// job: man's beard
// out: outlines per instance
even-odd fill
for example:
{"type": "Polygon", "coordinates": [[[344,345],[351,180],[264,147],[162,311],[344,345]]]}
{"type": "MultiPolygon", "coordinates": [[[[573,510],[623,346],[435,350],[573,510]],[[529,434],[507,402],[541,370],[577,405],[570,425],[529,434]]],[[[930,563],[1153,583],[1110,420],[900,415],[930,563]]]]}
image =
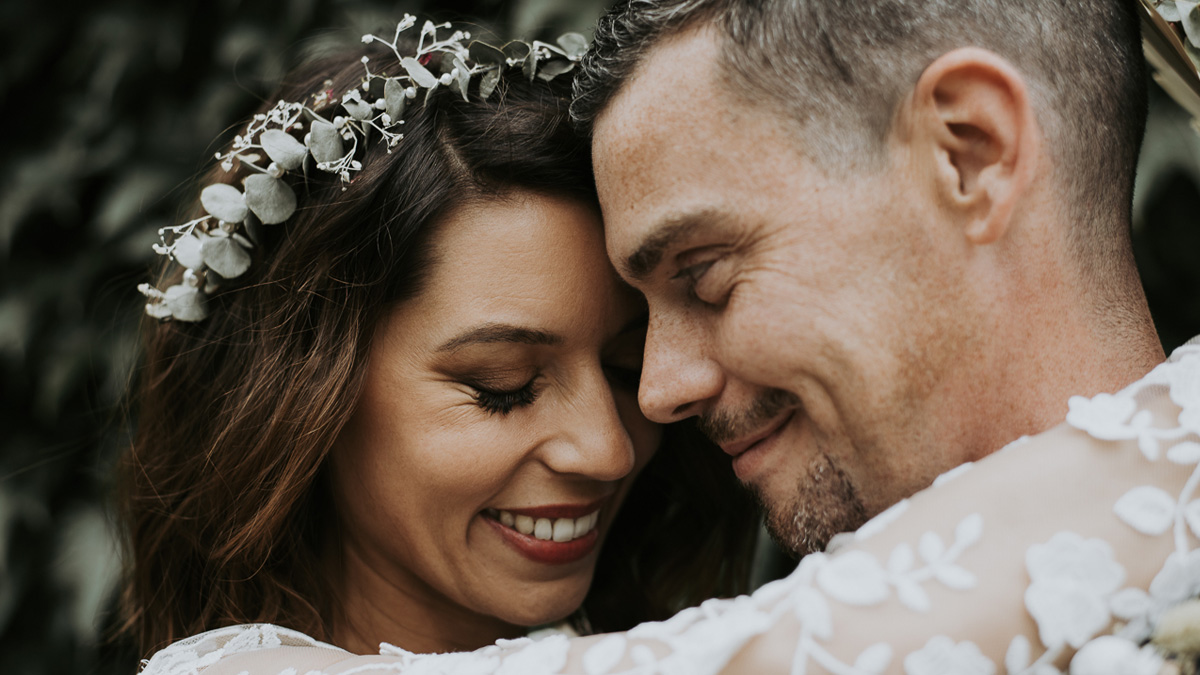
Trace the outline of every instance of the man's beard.
{"type": "MultiPolygon", "coordinates": [[[[781,503],[769,501],[756,487],[749,487],[763,510],[768,531],[780,546],[798,557],[824,549],[835,534],[856,529],[867,521],[866,509],[845,472],[823,451],[812,460],[805,475],[800,476],[793,497],[781,503]]],[[[697,427],[717,444],[740,438],[760,429],[785,409],[799,407],[800,401],[794,394],[780,389],[768,389],[755,399],[746,411],[730,412],[718,411],[698,417],[697,427]]]]}
{"type": "Polygon", "coordinates": [[[813,460],[806,475],[802,475],[798,480],[794,498],[782,504],[769,502],[759,491],[751,487],[751,491],[763,510],[765,525],[773,540],[782,548],[798,558],[810,553],[823,551],[835,534],[855,530],[867,521],[867,512],[848,476],[824,453],[820,453],[813,460]]]}

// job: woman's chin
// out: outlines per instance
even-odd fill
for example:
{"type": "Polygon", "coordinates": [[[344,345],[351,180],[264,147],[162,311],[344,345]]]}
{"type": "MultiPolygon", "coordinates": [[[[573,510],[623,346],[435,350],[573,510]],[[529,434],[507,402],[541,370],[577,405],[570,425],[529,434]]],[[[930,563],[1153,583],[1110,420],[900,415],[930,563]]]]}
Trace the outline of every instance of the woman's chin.
{"type": "Polygon", "coordinates": [[[506,602],[505,611],[499,617],[507,623],[531,628],[559,622],[574,613],[582,604],[587,592],[590,577],[584,582],[567,588],[560,584],[546,584],[555,588],[539,589],[506,602]]]}

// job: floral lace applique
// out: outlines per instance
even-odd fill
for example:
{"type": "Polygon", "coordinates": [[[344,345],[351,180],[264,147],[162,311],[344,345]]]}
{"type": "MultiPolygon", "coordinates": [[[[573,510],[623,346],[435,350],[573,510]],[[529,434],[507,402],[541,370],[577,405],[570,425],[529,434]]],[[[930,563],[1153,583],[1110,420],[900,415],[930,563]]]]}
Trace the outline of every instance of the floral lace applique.
{"type": "MultiPolygon", "coordinates": [[[[1132,587],[1117,591],[1110,582],[1093,586],[1084,611],[1082,602],[1072,606],[1080,610],[1072,624],[1075,638],[1090,631],[1089,639],[1105,628],[1113,617],[1125,623],[1115,636],[1103,635],[1075,647],[1082,647],[1071,661],[1071,675],[1157,674],[1164,660],[1150,648],[1137,647],[1150,636],[1162,615],[1173,606],[1200,594],[1200,551],[1192,548],[1188,533],[1200,539],[1200,500],[1194,497],[1200,482],[1200,378],[1200,342],[1194,340],[1175,351],[1169,361],[1156,367],[1145,377],[1116,395],[1102,394],[1092,398],[1072,397],[1066,422],[1100,440],[1134,440],[1147,462],[1165,461],[1192,469],[1189,477],[1178,496],[1152,485],[1135,486],[1123,494],[1112,507],[1116,517],[1137,532],[1155,537],[1171,533],[1176,547],[1146,590],[1132,587]],[[1139,408],[1139,400],[1164,388],[1180,411],[1173,423],[1156,424],[1152,411],[1139,408]]],[[[1064,618],[1045,613],[1046,600],[1034,592],[1035,580],[1026,596],[1027,606],[1037,620],[1043,643],[1052,650],[1046,636],[1057,637],[1054,626],[1064,618]]]]}
{"type": "MultiPolygon", "coordinates": [[[[1171,359],[1119,394],[1071,399],[1067,423],[1101,441],[1134,440],[1146,460],[1193,467],[1182,493],[1173,496],[1157,486],[1134,486],[1113,505],[1116,517],[1139,533],[1158,536],[1171,533],[1177,546],[1147,589],[1121,587],[1127,575],[1107,542],[1064,531],[1026,550],[1026,567],[1031,581],[1023,597],[1045,652],[1035,660],[1031,640],[1019,635],[1010,642],[1003,664],[1008,674],[1050,675],[1060,673],[1053,663],[1069,648],[1078,649],[1071,666],[1072,675],[1157,674],[1162,658],[1139,645],[1167,609],[1200,592],[1200,550],[1193,550],[1187,533],[1200,537],[1200,499],[1194,499],[1200,475],[1200,348],[1200,342],[1178,349],[1171,359]],[[1166,388],[1180,410],[1176,424],[1161,424],[1139,403],[1166,388]],[[1119,636],[1098,636],[1115,618],[1127,622],[1119,636]]],[[[806,556],[793,574],[740,598],[708,601],[664,621],[642,624],[624,634],[609,635],[585,646],[579,660],[586,675],[716,674],[723,669],[744,645],[787,618],[799,623],[790,672],[799,675],[819,667],[835,675],[868,675],[882,673],[897,665],[893,647],[885,641],[873,644],[847,662],[829,648],[835,632],[830,601],[856,606],[877,606],[895,598],[903,608],[918,616],[931,610],[930,584],[965,593],[977,586],[976,574],[958,562],[963,552],[978,544],[984,533],[984,519],[979,513],[962,517],[949,538],[935,530],[894,546],[885,560],[856,548],[806,556]]],[[[415,675],[552,675],[567,665],[573,644],[562,635],[544,639],[504,641],[467,654],[414,654],[386,644],[380,652],[394,661],[353,666],[337,675],[394,672],[415,675]]],[[[906,675],[994,675],[998,667],[974,643],[939,634],[898,661],[906,675]]],[[[184,655],[189,647],[182,642],[155,656],[142,675],[192,675],[235,647],[231,641],[214,651],[184,655]],[[169,667],[187,662],[192,670],[169,667]]],[[[907,499],[878,515],[852,536],[861,542],[885,529],[910,506],[907,499]]],[[[235,649],[265,648],[272,639],[263,633],[235,649]]],[[[963,466],[938,479],[935,490],[970,469],[963,466]]],[[[303,675],[326,675],[314,670],[303,675]]]]}
{"type": "Polygon", "coordinates": [[[338,648],[318,641],[300,632],[268,624],[248,624],[212,630],[174,643],[156,653],[151,659],[142,661],[141,675],[197,675],[203,670],[231,654],[288,646],[320,647],[334,649],[338,648]]]}

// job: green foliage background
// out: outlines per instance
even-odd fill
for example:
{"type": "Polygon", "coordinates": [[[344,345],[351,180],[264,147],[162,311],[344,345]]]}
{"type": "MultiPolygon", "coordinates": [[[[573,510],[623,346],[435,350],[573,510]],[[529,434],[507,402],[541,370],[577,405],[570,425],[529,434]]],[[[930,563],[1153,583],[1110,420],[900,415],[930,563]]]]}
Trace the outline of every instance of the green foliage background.
{"type": "MultiPolygon", "coordinates": [[[[3,377],[0,404],[0,674],[131,674],[137,666],[128,647],[105,639],[112,628],[112,591],[118,564],[107,506],[111,462],[127,438],[122,399],[136,362],[136,328],[142,302],[134,287],[146,277],[157,228],[175,221],[176,202],[191,193],[190,179],[206,167],[210,156],[266,95],[287,67],[314,52],[356,45],[359,35],[394,23],[405,10],[440,20],[470,18],[504,36],[549,37],[568,29],[587,33],[606,0],[468,0],[385,2],[366,0],[289,0],[282,2],[112,0],[79,5],[13,0],[0,4],[0,103],[6,132],[0,146],[0,367],[3,377]]],[[[1172,348],[1200,331],[1200,230],[1194,214],[1200,201],[1200,140],[1181,111],[1157,94],[1136,204],[1137,254],[1165,345],[1172,348]]]]}

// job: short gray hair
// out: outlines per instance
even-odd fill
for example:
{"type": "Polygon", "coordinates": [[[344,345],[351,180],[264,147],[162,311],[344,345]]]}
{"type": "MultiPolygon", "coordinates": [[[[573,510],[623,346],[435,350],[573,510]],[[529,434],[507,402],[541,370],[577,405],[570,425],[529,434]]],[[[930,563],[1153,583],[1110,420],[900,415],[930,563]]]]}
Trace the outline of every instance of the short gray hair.
{"type": "Polygon", "coordinates": [[[1071,235],[1084,250],[1112,249],[1112,243],[1094,241],[1121,230],[1128,237],[1134,173],[1144,130],[1147,93],[1136,0],[621,0],[599,22],[592,45],[577,74],[571,111],[577,126],[586,134],[650,50],[663,39],[706,21],[717,27],[724,42],[718,61],[731,90],[751,101],[774,107],[798,123],[807,155],[827,167],[861,166],[881,157],[896,108],[924,70],[937,57],[957,47],[979,46],[1010,60],[1027,78],[1034,106],[1077,219],[1103,228],[1074,228],[1071,235]]]}

